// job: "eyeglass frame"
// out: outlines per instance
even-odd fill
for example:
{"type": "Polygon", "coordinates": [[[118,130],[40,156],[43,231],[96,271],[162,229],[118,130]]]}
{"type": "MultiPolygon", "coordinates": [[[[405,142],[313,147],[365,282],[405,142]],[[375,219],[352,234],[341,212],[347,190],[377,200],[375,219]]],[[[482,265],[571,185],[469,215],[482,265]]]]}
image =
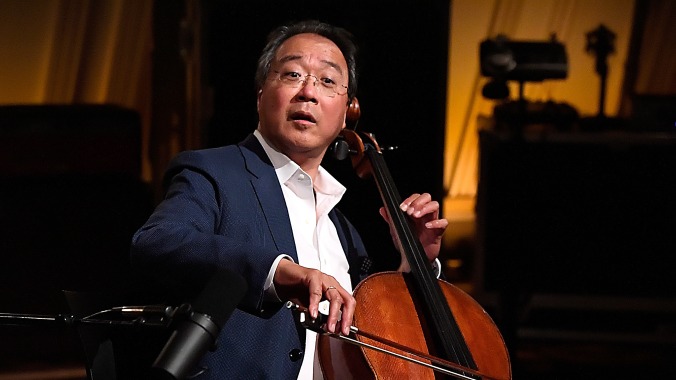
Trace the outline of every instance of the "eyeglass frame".
{"type": "MultiPolygon", "coordinates": [[[[313,84],[316,88],[319,82],[325,78],[320,78],[313,74],[304,74],[298,73],[300,76],[297,81],[288,82],[282,79],[282,75],[287,74],[273,69],[272,71],[277,74],[275,79],[284,85],[288,85],[294,88],[298,88],[307,85],[308,81],[308,77],[313,77],[315,80],[313,84]]],[[[331,94],[322,93],[324,94],[322,95],[333,98],[337,95],[341,96],[347,94],[349,87],[341,84],[335,83],[335,88],[326,87],[322,81],[322,87],[327,90],[331,90],[331,94]],[[336,90],[342,87],[346,90],[342,93],[341,93],[336,90]]],[[[321,92],[325,90],[319,90],[321,92]]]]}

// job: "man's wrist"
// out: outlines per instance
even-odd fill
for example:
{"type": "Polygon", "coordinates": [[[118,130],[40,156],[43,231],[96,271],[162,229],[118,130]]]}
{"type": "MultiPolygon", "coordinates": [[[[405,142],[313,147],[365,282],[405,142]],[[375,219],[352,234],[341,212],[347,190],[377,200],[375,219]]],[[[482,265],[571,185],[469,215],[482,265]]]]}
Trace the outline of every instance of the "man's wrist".
{"type": "Polygon", "coordinates": [[[281,254],[276,258],[271,267],[267,277],[263,288],[264,292],[265,301],[282,302],[277,293],[274,286],[274,276],[276,272],[278,266],[282,259],[286,259],[294,262],[292,257],[285,254],[281,254]]]}

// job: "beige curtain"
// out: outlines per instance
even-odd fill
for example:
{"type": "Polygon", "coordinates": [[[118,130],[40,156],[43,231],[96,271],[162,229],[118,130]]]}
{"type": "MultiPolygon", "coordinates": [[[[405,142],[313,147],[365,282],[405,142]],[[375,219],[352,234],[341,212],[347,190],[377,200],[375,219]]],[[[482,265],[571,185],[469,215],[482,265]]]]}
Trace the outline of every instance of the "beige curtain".
{"type": "Polygon", "coordinates": [[[669,0],[652,0],[647,2],[646,17],[643,33],[641,39],[638,61],[638,71],[636,77],[636,82],[633,90],[634,94],[649,95],[676,95],[676,30],[673,25],[676,18],[676,2],[669,0]]]}
{"type": "Polygon", "coordinates": [[[152,32],[152,2],[131,0],[102,1],[88,0],[63,0],[58,2],[48,60],[48,69],[44,84],[43,103],[88,103],[115,104],[140,111],[142,119],[142,142],[143,152],[142,177],[150,181],[151,173],[148,150],[150,111],[152,32]]]}
{"type": "Polygon", "coordinates": [[[148,141],[150,121],[152,30],[152,1],[122,0],[1,0],[0,5],[0,55],[3,59],[0,63],[0,104],[67,104],[78,103],[113,104],[137,110],[141,113],[143,128],[143,178],[150,180],[150,166],[148,156],[148,141]]]}
{"type": "Polygon", "coordinates": [[[151,32],[152,2],[148,1],[120,0],[112,1],[60,0],[55,16],[56,20],[53,30],[49,57],[48,72],[45,82],[44,103],[111,103],[141,110],[147,102],[149,79],[148,73],[152,43],[151,32]]]}

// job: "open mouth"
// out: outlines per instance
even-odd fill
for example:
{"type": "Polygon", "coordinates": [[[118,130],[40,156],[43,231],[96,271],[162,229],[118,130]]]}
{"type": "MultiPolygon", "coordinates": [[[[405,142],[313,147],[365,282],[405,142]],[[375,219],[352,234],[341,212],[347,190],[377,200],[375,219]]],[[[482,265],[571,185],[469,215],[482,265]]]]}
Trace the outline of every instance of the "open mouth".
{"type": "Polygon", "coordinates": [[[289,118],[290,120],[297,121],[303,121],[307,122],[316,123],[316,121],[312,114],[305,112],[301,111],[297,111],[297,112],[292,113],[289,118]]]}

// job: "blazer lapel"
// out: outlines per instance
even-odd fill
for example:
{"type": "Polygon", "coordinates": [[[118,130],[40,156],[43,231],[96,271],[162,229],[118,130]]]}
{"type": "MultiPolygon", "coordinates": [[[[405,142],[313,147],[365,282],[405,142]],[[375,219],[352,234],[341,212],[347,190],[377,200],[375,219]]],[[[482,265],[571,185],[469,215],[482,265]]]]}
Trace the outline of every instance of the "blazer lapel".
{"type": "Polygon", "coordinates": [[[244,141],[239,144],[245,163],[246,169],[252,174],[251,183],[266,220],[267,225],[277,248],[281,253],[289,254],[298,263],[298,259],[293,233],[284,197],[276,174],[272,165],[263,148],[252,133],[244,141]]]}

